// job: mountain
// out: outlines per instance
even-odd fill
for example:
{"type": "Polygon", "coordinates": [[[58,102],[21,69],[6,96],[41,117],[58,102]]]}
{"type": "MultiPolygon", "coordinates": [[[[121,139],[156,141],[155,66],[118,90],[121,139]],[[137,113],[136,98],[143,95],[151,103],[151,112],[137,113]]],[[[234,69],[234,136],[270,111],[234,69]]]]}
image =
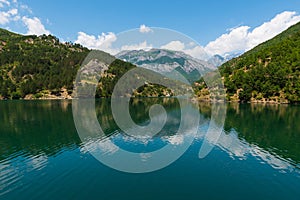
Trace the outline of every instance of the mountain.
{"type": "Polygon", "coordinates": [[[209,59],[207,62],[212,64],[212,65],[217,67],[221,65],[227,61],[226,59],[225,61],[225,58],[217,54],[215,55],[210,58],[209,59]]]}
{"type": "Polygon", "coordinates": [[[192,57],[182,52],[162,49],[152,49],[148,50],[141,50],[123,51],[117,54],[116,57],[127,62],[129,62],[141,67],[152,70],[158,72],[162,74],[167,74],[173,70],[177,70],[182,74],[191,82],[198,80],[204,74],[215,69],[215,68],[212,64],[192,57]]]}
{"type": "Polygon", "coordinates": [[[234,52],[225,53],[227,54],[223,55],[224,61],[224,63],[238,57],[246,52],[244,51],[232,51],[234,52]]]}
{"type": "Polygon", "coordinates": [[[90,51],[78,44],[64,43],[59,42],[59,39],[54,36],[48,35],[37,36],[33,35],[26,36],[10,32],[1,28],[0,30],[0,99],[10,99],[29,98],[33,95],[38,98],[44,95],[50,96],[60,93],[66,98],[70,95],[70,91],[73,85],[73,80],[81,63],[88,53],[90,51]]]}
{"type": "Polygon", "coordinates": [[[215,66],[216,67],[218,67],[230,60],[239,56],[243,54],[243,52],[239,51],[233,51],[235,52],[226,53],[226,54],[222,56],[217,54],[212,56],[212,57],[209,58],[207,62],[215,66]]]}
{"type": "Polygon", "coordinates": [[[227,89],[227,96],[228,100],[236,101],[253,102],[274,102],[278,103],[299,102],[300,100],[300,23],[298,23],[283,32],[272,39],[261,44],[240,56],[225,63],[219,68],[222,76],[224,77],[224,82],[227,89]]]}
{"type": "MultiPolygon", "coordinates": [[[[0,29],[0,99],[18,99],[23,98],[27,99],[46,98],[72,98],[73,94],[73,85],[78,69],[91,51],[78,44],[62,43],[55,36],[49,35],[34,36],[30,35],[25,36],[0,29]]],[[[281,103],[300,102],[300,22],[270,40],[263,43],[251,50],[221,65],[219,69],[227,89],[227,99],[231,101],[252,102],[268,102],[281,103]]],[[[139,50],[135,51],[125,51],[118,54],[118,59],[102,51],[97,51],[103,59],[110,60],[100,73],[101,78],[96,93],[96,97],[110,97],[114,87],[121,76],[131,69],[139,66],[163,73],[168,73],[174,69],[180,72],[191,82],[199,79],[201,75],[216,69],[213,65],[196,59],[181,52],[158,49],[152,49],[148,51],[139,50]]],[[[158,85],[150,84],[145,81],[145,87],[132,91],[135,96],[172,96],[172,91],[158,85]]],[[[207,96],[207,89],[204,82],[200,80],[195,84],[195,91],[207,96]]],[[[215,59],[222,61],[221,57],[215,55],[215,59]]],[[[95,69],[91,68],[86,73],[90,72],[95,69]]]]}
{"type": "MultiPolygon", "coordinates": [[[[73,44],[68,42],[64,43],[60,42],[59,39],[51,35],[40,35],[42,36],[30,35],[26,36],[10,32],[4,29],[0,29],[0,99],[47,99],[56,98],[60,99],[71,98],[76,94],[73,94],[73,86],[77,72],[81,65],[85,66],[81,74],[86,75],[90,73],[94,73],[98,66],[96,63],[100,60],[103,64],[103,69],[99,75],[101,77],[96,90],[96,97],[110,97],[116,84],[120,77],[128,71],[136,66],[130,63],[118,59],[102,51],[92,51],[77,44],[73,44]]],[[[166,95],[171,96],[172,92],[165,88],[152,84],[146,84],[146,86],[138,91],[131,91],[137,96],[161,96],[166,95]]]]}

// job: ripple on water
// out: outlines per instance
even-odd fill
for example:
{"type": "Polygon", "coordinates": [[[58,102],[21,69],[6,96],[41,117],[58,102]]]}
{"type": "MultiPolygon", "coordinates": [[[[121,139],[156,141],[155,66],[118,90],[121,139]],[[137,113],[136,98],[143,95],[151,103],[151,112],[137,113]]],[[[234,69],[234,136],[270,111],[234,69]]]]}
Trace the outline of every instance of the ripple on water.
{"type": "Polygon", "coordinates": [[[1,196],[12,191],[17,189],[18,188],[22,188],[23,184],[22,180],[25,174],[25,173],[29,173],[33,171],[41,170],[42,169],[46,166],[48,162],[48,158],[44,153],[40,153],[36,155],[33,155],[28,152],[23,151],[19,151],[14,153],[10,156],[1,161],[0,162],[0,196],[1,196]]]}

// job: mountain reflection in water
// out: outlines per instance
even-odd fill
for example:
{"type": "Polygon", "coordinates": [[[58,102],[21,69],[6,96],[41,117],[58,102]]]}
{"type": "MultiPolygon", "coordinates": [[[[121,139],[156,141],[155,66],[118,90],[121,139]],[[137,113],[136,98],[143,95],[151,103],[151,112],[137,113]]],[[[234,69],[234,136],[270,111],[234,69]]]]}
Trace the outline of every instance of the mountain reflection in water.
{"type": "MultiPolygon", "coordinates": [[[[101,149],[102,153],[113,154],[118,147],[128,151],[141,153],[150,152],[162,148],[166,145],[180,146],[192,138],[194,141],[186,153],[172,165],[160,171],[152,173],[153,178],[162,173],[167,174],[172,173],[172,168],[177,169],[177,174],[184,168],[195,174],[195,180],[191,176],[189,181],[195,181],[199,169],[204,169],[212,163],[211,158],[218,157],[217,162],[240,168],[229,169],[240,172],[239,176],[244,177],[248,174],[253,175],[253,180],[261,180],[263,184],[273,188],[272,181],[279,187],[288,186],[287,190],[281,194],[296,196],[300,183],[299,171],[300,155],[300,107],[296,105],[266,105],[244,104],[228,104],[224,129],[213,150],[203,161],[196,156],[201,145],[210,121],[211,113],[211,103],[200,103],[198,108],[200,113],[199,130],[196,135],[189,133],[177,135],[181,117],[180,106],[176,98],[146,98],[142,99],[132,99],[130,103],[130,113],[134,122],[143,126],[149,123],[149,110],[152,104],[162,104],[168,116],[166,124],[158,134],[151,138],[135,138],[128,135],[118,128],[114,120],[110,106],[110,99],[101,99],[96,101],[96,115],[105,134],[104,138],[92,138],[88,141],[82,142],[77,134],[72,115],[72,102],[67,100],[55,101],[0,101],[0,173],[0,197],[9,198],[15,198],[21,193],[24,197],[40,198],[44,193],[48,193],[49,197],[71,197],[63,195],[62,190],[56,194],[54,189],[59,182],[67,181],[69,192],[73,192],[72,180],[81,180],[87,184],[95,176],[104,177],[96,171],[97,167],[109,174],[118,178],[118,173],[103,166],[89,155],[88,151],[95,145],[95,150],[101,149]],[[255,168],[250,171],[243,171],[241,167],[246,164],[255,168]],[[263,178],[262,173],[266,176],[271,173],[276,174],[276,178],[263,178]],[[88,170],[97,173],[92,176],[87,175],[88,170]],[[84,172],[89,178],[83,178],[80,174],[84,172]],[[113,142],[116,146],[110,146],[108,140],[113,142]],[[262,166],[270,166],[274,171],[262,166]],[[228,164],[227,157],[233,162],[228,164]],[[34,196],[30,191],[35,190],[34,196]],[[62,166],[59,170],[56,166],[62,166]],[[239,164],[235,166],[237,160],[239,164]]],[[[218,181],[222,182],[226,175],[215,181],[205,186],[212,188],[218,181]]],[[[181,180],[171,178],[173,187],[181,180]]],[[[90,189],[89,193],[96,192],[97,181],[96,185],[90,189]]],[[[233,184],[237,184],[242,181],[236,176],[233,184]]],[[[261,194],[260,188],[256,188],[253,193],[261,194]]],[[[211,170],[221,170],[216,164],[211,170]]],[[[274,193],[274,198],[280,198],[279,194],[274,193]]],[[[184,189],[194,191],[193,187],[184,189]]],[[[214,177],[211,172],[206,175],[214,177]]],[[[156,186],[149,184],[153,190],[156,186]]],[[[146,156],[140,159],[148,160],[146,156]]]]}

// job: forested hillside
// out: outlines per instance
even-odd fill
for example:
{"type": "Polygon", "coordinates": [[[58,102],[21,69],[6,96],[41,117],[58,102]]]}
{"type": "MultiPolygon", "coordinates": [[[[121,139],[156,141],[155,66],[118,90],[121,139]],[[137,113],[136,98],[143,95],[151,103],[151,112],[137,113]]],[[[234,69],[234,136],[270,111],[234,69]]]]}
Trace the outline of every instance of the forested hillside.
{"type": "MultiPolygon", "coordinates": [[[[47,35],[37,36],[33,35],[29,36],[25,36],[13,33],[0,28],[0,99],[16,99],[25,98],[29,99],[44,98],[71,98],[73,90],[73,85],[77,71],[88,54],[90,50],[78,44],[66,43],[62,43],[55,36],[47,35]]],[[[238,57],[231,60],[224,64],[219,68],[224,80],[227,96],[227,100],[233,101],[250,102],[275,102],[279,103],[300,102],[300,22],[274,38],[261,44],[253,49],[238,57]]],[[[119,78],[130,69],[134,68],[135,65],[116,59],[101,76],[97,92],[95,97],[110,97],[114,87],[119,78]]],[[[172,91],[154,84],[150,84],[133,92],[135,96],[173,96],[172,91]]],[[[195,85],[195,90],[198,96],[202,96],[204,100],[209,100],[209,93],[203,81],[198,81],[195,85]]]]}
{"type": "Polygon", "coordinates": [[[272,39],[261,44],[237,58],[231,60],[224,64],[219,68],[222,76],[224,77],[224,82],[227,89],[227,96],[228,100],[249,102],[247,101],[258,102],[263,102],[268,101],[281,103],[294,102],[300,102],[300,22],[272,39]]]}
{"type": "MultiPolygon", "coordinates": [[[[79,68],[84,60],[91,51],[78,44],[66,43],[62,43],[54,36],[50,35],[34,36],[36,35],[25,36],[13,33],[0,28],[0,99],[31,99],[68,98],[72,98],[73,87],[76,75],[79,68]]],[[[102,73],[96,93],[95,97],[110,97],[116,84],[120,77],[128,71],[136,66],[130,63],[117,59],[110,55],[104,52],[98,51],[103,56],[108,57],[113,60],[106,70],[102,73]]],[[[133,91],[135,96],[149,96],[154,97],[168,95],[172,95],[171,91],[163,87],[150,83],[138,90],[133,91]]]]}
{"type": "Polygon", "coordinates": [[[49,93],[54,95],[63,89],[70,94],[73,86],[73,81],[77,71],[81,63],[88,53],[90,51],[78,44],[66,43],[60,43],[56,37],[50,35],[34,36],[25,36],[13,33],[3,29],[0,29],[0,98],[15,99],[23,98],[29,94],[35,95],[35,97],[40,97],[41,95],[49,93]]]}

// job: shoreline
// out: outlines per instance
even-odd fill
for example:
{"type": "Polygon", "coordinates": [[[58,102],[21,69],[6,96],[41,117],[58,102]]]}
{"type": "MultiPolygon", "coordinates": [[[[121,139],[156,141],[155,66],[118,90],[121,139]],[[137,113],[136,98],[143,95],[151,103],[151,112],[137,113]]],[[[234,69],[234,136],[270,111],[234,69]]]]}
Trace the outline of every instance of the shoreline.
{"type": "MultiPolygon", "coordinates": [[[[211,100],[207,100],[191,98],[192,103],[193,102],[204,103],[221,103],[240,104],[248,104],[267,105],[291,105],[300,104],[300,102],[290,102],[284,101],[286,102],[265,101],[251,101],[247,102],[235,101],[229,101],[217,100],[215,101],[211,100]]],[[[29,98],[11,99],[6,99],[0,98],[0,101],[43,101],[68,100],[79,99],[77,98],[70,97],[66,98],[61,98],[59,97],[55,98],[51,97],[49,98],[29,98]]],[[[133,98],[141,98],[139,99],[146,98],[177,98],[174,96],[172,97],[130,97],[133,98]]],[[[94,98],[97,99],[109,99],[112,97],[101,97],[99,98],[94,98]]]]}

